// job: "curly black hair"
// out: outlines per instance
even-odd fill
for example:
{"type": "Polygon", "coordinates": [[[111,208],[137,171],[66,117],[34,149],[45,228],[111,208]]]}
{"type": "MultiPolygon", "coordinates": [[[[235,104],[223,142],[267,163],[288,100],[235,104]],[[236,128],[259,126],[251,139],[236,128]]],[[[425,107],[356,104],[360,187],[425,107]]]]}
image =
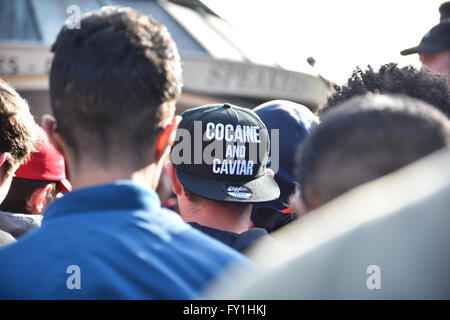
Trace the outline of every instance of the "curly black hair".
{"type": "Polygon", "coordinates": [[[384,94],[403,94],[426,102],[438,108],[446,115],[450,118],[450,94],[447,81],[444,77],[434,74],[426,70],[418,70],[411,66],[399,68],[396,63],[390,63],[382,65],[378,71],[374,71],[373,67],[369,65],[364,72],[359,66],[353,72],[347,83],[341,86],[337,85],[333,85],[333,89],[324,105],[317,112],[319,117],[336,105],[355,96],[363,95],[369,92],[384,94]]]}

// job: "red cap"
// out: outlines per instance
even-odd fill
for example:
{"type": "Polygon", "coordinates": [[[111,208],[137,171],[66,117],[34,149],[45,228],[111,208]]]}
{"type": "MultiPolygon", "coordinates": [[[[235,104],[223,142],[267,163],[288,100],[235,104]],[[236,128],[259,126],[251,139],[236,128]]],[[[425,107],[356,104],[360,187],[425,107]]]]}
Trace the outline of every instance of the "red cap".
{"type": "Polygon", "coordinates": [[[54,181],[58,181],[62,191],[71,191],[72,189],[71,183],[66,178],[65,162],[64,158],[54,147],[50,141],[45,131],[41,127],[42,137],[42,144],[38,152],[32,152],[30,160],[26,163],[21,165],[15,173],[15,177],[20,178],[33,180],[54,181]]]}

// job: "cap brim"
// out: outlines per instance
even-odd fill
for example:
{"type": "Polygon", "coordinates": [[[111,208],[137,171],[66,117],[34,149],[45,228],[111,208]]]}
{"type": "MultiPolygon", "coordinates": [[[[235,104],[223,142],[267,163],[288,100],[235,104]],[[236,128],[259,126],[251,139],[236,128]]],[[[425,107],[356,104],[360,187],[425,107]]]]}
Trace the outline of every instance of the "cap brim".
{"type": "Polygon", "coordinates": [[[418,50],[419,46],[417,46],[412,48],[406,49],[400,52],[400,54],[404,56],[414,54],[419,52],[418,50]]]}
{"type": "Polygon", "coordinates": [[[442,44],[431,44],[429,43],[425,45],[419,45],[415,47],[407,49],[406,49],[400,52],[401,55],[408,55],[416,53],[433,53],[448,50],[446,46],[442,44]]]}
{"type": "Polygon", "coordinates": [[[280,190],[275,180],[271,175],[267,174],[251,181],[229,181],[206,178],[187,173],[177,168],[176,170],[178,178],[182,185],[191,192],[207,199],[219,201],[247,203],[256,203],[270,201],[280,198],[280,190]],[[251,197],[247,199],[243,199],[231,196],[226,191],[227,186],[235,186],[244,187],[250,189],[252,193],[251,197]]]}

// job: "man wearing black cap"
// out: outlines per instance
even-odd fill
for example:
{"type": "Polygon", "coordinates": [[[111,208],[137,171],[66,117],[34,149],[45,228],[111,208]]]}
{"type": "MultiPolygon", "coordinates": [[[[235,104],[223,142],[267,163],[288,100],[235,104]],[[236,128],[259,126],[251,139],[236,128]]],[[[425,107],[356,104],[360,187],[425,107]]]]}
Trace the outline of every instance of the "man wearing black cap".
{"type": "Polygon", "coordinates": [[[167,171],[179,202],[179,207],[182,218],[196,228],[240,251],[244,250],[256,240],[268,233],[263,229],[256,228],[248,230],[253,203],[272,201],[279,197],[280,190],[272,175],[266,171],[269,149],[269,136],[265,125],[253,111],[228,104],[205,106],[188,110],[182,114],[183,119],[178,127],[176,140],[171,155],[172,162],[167,165],[167,171]]]}
{"type": "Polygon", "coordinates": [[[418,46],[401,51],[401,55],[408,55],[418,53],[420,58],[422,65],[434,73],[445,75],[450,85],[450,21],[441,20],[443,21],[435,26],[428,32],[424,36],[418,46]]]}

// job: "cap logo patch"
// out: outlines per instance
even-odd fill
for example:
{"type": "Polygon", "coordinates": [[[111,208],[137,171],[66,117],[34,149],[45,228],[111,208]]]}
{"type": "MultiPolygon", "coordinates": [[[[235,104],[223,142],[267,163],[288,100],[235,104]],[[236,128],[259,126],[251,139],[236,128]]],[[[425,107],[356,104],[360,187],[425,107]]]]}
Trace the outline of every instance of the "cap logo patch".
{"type": "Polygon", "coordinates": [[[236,186],[230,185],[225,187],[225,193],[230,196],[239,199],[249,199],[253,196],[253,192],[248,188],[244,186],[236,186]]]}
{"type": "Polygon", "coordinates": [[[260,128],[257,126],[236,125],[208,122],[206,126],[205,138],[208,140],[225,141],[227,142],[226,149],[226,159],[215,158],[213,161],[212,171],[214,174],[225,175],[254,175],[253,168],[255,162],[252,160],[245,160],[246,150],[246,145],[237,145],[240,143],[249,143],[260,144],[260,128]]]}

